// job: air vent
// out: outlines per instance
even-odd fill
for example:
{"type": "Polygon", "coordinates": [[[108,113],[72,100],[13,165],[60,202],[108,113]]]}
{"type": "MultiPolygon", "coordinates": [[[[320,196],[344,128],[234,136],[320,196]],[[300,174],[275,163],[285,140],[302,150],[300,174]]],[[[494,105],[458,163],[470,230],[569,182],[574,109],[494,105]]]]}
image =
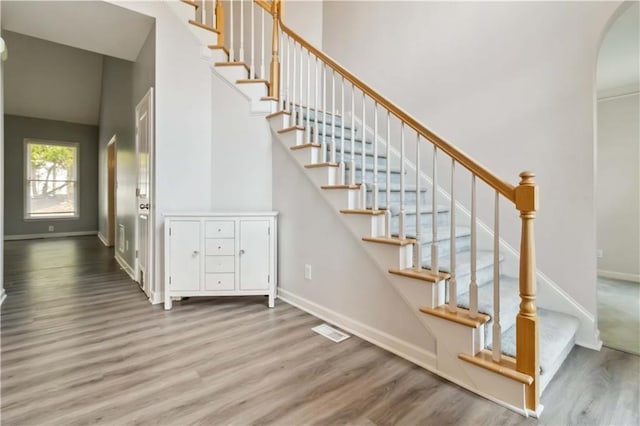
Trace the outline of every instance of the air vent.
{"type": "Polygon", "coordinates": [[[322,324],[311,329],[315,332],[337,343],[338,343],[350,337],[350,336],[341,331],[334,328],[326,324],[322,324]]]}

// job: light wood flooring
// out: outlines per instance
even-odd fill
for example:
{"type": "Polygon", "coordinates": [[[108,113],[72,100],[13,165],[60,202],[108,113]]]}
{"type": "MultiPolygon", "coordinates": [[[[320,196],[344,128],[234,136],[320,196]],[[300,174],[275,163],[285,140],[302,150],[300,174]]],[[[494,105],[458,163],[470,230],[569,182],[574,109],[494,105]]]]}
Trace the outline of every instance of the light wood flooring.
{"type": "MultiPolygon", "coordinates": [[[[473,394],[354,336],[338,345],[310,331],[321,321],[279,300],[274,309],[267,309],[265,297],[235,298],[194,298],[174,304],[172,312],[149,304],[143,294],[112,259],[112,251],[102,246],[96,238],[87,237],[70,239],[5,242],[5,286],[9,296],[2,307],[1,326],[1,421],[3,425],[165,424],[170,425],[264,424],[287,425],[379,424],[426,425],[460,424],[485,425],[537,424],[535,419],[527,419],[473,394]]],[[[640,357],[608,349],[597,352],[575,347],[564,367],[541,398],[545,408],[540,424],[638,425],[640,357]]]]}

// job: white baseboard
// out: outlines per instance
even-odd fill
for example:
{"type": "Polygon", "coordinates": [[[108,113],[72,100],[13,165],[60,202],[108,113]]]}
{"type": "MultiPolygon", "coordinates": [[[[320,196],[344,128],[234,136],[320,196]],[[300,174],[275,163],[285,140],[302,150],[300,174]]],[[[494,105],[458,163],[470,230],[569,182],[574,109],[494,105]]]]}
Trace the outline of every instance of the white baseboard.
{"type": "Polygon", "coordinates": [[[300,297],[282,288],[278,288],[278,298],[298,308],[351,333],[373,344],[397,355],[430,371],[436,371],[436,355],[433,353],[418,347],[410,343],[371,327],[358,321],[308,300],[300,297]]]}
{"type": "Polygon", "coordinates": [[[607,278],[640,283],[640,274],[634,274],[598,269],[597,271],[597,275],[604,278],[607,278]]]}
{"type": "Polygon", "coordinates": [[[108,241],[100,231],[98,231],[97,235],[100,241],[107,247],[109,247],[109,245],[108,241]]]}
{"type": "Polygon", "coordinates": [[[5,235],[4,238],[5,241],[18,240],[42,239],[45,238],[57,238],[79,236],[83,236],[98,235],[98,231],[80,231],[76,232],[67,232],[53,233],[33,234],[11,235],[5,235]]]}
{"type": "Polygon", "coordinates": [[[7,297],[6,291],[3,287],[1,290],[0,288],[0,306],[4,302],[7,297]]]}
{"type": "Polygon", "coordinates": [[[163,303],[164,301],[165,300],[161,297],[162,295],[152,290],[150,292],[149,301],[152,305],[163,303]]]}
{"type": "Polygon", "coordinates": [[[115,256],[114,256],[116,260],[123,270],[129,275],[131,279],[135,281],[135,276],[133,268],[116,252],[115,256]]]}
{"type": "Polygon", "coordinates": [[[289,304],[323,320],[331,323],[342,329],[415,364],[434,374],[439,376],[493,402],[520,414],[526,417],[529,416],[538,417],[542,409],[542,405],[536,413],[505,403],[438,370],[437,365],[436,355],[430,352],[348,317],[303,298],[299,297],[284,289],[278,287],[278,298],[289,304]]]}

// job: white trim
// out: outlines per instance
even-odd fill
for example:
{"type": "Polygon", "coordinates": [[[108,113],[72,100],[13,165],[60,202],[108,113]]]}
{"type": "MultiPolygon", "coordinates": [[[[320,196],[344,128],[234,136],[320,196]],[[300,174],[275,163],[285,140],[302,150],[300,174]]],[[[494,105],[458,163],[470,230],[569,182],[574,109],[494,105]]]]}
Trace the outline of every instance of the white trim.
{"type": "Polygon", "coordinates": [[[79,231],[75,232],[66,232],[54,233],[32,234],[10,235],[4,235],[4,241],[21,240],[39,239],[46,238],[57,238],[78,236],[82,236],[97,235],[99,231],[79,231]]]}
{"type": "Polygon", "coordinates": [[[278,298],[306,312],[353,334],[373,344],[397,355],[430,371],[436,372],[436,356],[435,354],[417,346],[362,323],[354,319],[320,305],[316,303],[296,295],[289,291],[278,288],[278,298]]]}
{"type": "Polygon", "coordinates": [[[640,92],[639,90],[634,90],[636,91],[633,91],[616,95],[612,95],[600,97],[596,98],[598,102],[604,102],[633,96],[637,96],[640,92]]]}
{"type": "Polygon", "coordinates": [[[486,394],[480,390],[456,379],[438,370],[435,354],[369,326],[339,313],[298,296],[282,288],[278,288],[278,298],[289,304],[298,308],[318,318],[333,324],[374,345],[386,350],[419,366],[430,372],[497,404],[526,417],[531,416],[538,418],[544,407],[540,404],[536,413],[506,403],[486,394]]]}
{"type": "Polygon", "coordinates": [[[0,60],[4,61],[5,60],[7,59],[8,55],[8,50],[5,41],[0,36],[0,60]]]}
{"type": "Polygon", "coordinates": [[[597,275],[604,278],[607,278],[640,283],[640,274],[633,274],[614,271],[605,270],[597,269],[597,275]]]}
{"type": "MultiPolygon", "coordinates": [[[[107,221],[108,235],[113,234],[114,241],[112,242],[114,248],[118,246],[118,212],[117,208],[118,190],[118,163],[117,159],[118,155],[118,149],[117,136],[115,133],[107,144],[106,147],[106,172],[107,180],[106,184],[107,192],[107,197],[106,201],[107,207],[107,221]],[[113,211],[114,215],[113,222],[113,229],[110,229],[110,223],[109,212],[111,208],[109,204],[109,195],[110,190],[109,185],[109,152],[112,146],[114,150],[114,155],[113,180],[114,178],[113,211]]],[[[109,239],[105,238],[105,245],[109,247],[109,239]]],[[[105,186],[104,183],[100,186],[102,190],[105,186]]],[[[101,178],[105,173],[100,173],[101,178]]]]}
{"type": "Polygon", "coordinates": [[[98,231],[97,236],[102,243],[106,246],[109,247],[108,241],[107,240],[100,231],[98,231]]]}
{"type": "Polygon", "coordinates": [[[6,300],[7,296],[6,292],[4,288],[0,288],[0,307],[5,300],[6,300]]]}
{"type": "Polygon", "coordinates": [[[117,262],[120,266],[129,276],[133,281],[135,281],[134,272],[130,265],[116,252],[114,257],[117,262]]]}

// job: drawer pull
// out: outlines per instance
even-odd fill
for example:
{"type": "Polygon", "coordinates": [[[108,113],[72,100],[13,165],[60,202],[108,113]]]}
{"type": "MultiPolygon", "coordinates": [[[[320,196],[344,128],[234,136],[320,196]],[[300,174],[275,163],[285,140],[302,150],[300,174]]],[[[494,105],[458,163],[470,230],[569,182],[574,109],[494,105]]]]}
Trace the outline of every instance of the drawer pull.
{"type": "Polygon", "coordinates": [[[221,228],[218,228],[218,232],[221,232],[221,228]]]}
{"type": "Polygon", "coordinates": [[[218,280],[218,284],[221,284],[221,282],[222,281],[218,280]]]}
{"type": "Polygon", "coordinates": [[[219,251],[221,248],[221,246],[218,246],[219,251]]]}
{"type": "Polygon", "coordinates": [[[243,255],[245,252],[242,248],[239,253],[241,255],[243,255]]]}

